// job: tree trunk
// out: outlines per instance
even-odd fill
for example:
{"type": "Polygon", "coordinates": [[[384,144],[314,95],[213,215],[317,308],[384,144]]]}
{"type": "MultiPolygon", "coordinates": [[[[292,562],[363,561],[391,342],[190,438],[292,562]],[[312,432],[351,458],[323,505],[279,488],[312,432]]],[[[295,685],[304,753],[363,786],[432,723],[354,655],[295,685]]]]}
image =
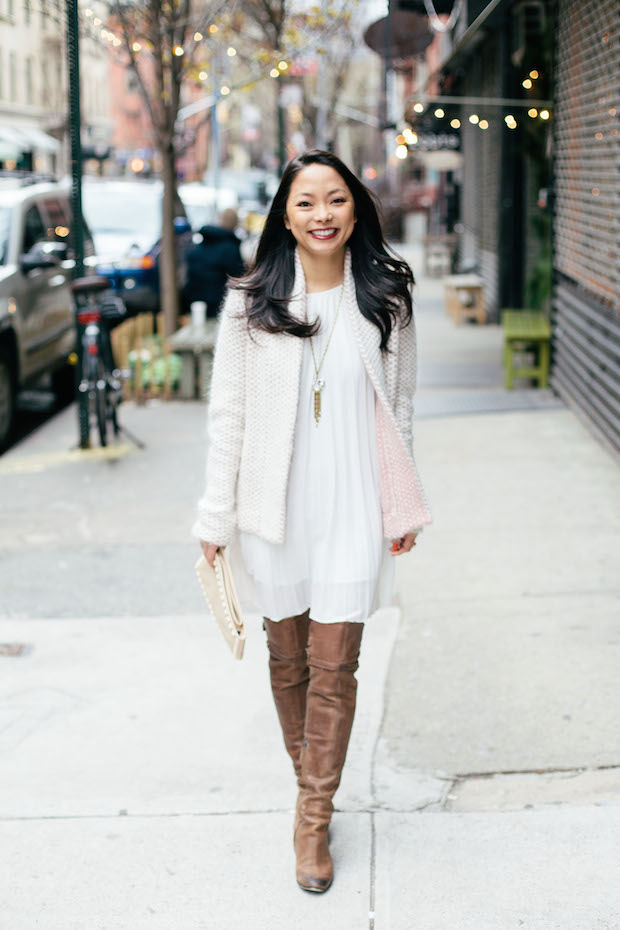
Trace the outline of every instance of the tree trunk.
{"type": "Polygon", "coordinates": [[[162,236],[159,263],[161,308],[164,316],[164,331],[167,338],[177,329],[179,307],[179,300],[177,286],[177,260],[176,237],[174,226],[177,196],[176,191],[176,182],[175,159],[172,144],[162,147],[160,153],[162,161],[163,196],[162,207],[162,236]]]}

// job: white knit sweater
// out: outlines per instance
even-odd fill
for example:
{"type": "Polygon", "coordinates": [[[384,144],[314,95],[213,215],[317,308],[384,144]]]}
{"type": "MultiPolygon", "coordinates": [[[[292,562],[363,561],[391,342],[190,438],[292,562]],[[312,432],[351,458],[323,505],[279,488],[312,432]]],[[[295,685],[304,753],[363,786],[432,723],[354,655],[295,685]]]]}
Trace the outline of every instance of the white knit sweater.
{"type": "MultiPolygon", "coordinates": [[[[245,293],[229,289],[220,317],[207,410],[207,440],[206,489],[198,504],[198,517],[191,530],[194,537],[223,546],[229,544],[236,527],[275,543],[284,543],[286,522],[286,495],[297,413],[303,339],[283,333],[248,332],[244,311],[245,293]]],[[[402,328],[394,326],[389,341],[390,353],[381,353],[379,329],[362,315],[358,307],[349,249],[345,257],[344,301],[365,365],[376,391],[377,431],[384,537],[397,538],[432,521],[415,465],[412,447],[412,402],[416,381],[416,344],[414,320],[402,328]]],[[[288,311],[299,319],[305,320],[305,277],[297,251],[295,255],[295,281],[288,311]]]]}

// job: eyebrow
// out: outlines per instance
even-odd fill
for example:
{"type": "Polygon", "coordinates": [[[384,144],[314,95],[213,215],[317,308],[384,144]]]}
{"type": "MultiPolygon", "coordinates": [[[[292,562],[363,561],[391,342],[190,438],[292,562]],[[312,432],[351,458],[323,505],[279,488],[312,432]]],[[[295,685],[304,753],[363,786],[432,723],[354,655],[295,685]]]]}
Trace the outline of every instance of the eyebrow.
{"type": "MultiPolygon", "coordinates": [[[[328,196],[330,196],[338,192],[346,193],[345,189],[341,188],[337,188],[328,192],[328,196]]],[[[310,197],[315,195],[306,192],[302,192],[297,195],[299,197],[305,196],[306,197],[310,197]]]]}

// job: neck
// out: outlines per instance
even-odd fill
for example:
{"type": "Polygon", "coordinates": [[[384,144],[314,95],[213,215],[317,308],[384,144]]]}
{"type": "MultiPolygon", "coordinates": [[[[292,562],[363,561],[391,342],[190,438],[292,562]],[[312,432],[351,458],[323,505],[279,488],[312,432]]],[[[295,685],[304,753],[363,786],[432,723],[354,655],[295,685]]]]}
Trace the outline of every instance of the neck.
{"type": "Polygon", "coordinates": [[[344,274],[344,262],[345,252],[344,248],[339,252],[329,256],[315,256],[299,249],[299,254],[306,282],[306,293],[312,293],[327,290],[342,283],[344,274]]]}

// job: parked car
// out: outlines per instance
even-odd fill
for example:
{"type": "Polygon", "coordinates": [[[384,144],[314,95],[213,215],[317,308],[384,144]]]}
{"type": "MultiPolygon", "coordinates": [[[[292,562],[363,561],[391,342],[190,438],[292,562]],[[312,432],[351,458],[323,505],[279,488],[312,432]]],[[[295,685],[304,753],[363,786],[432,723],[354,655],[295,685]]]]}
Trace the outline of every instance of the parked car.
{"type": "MultiPolygon", "coordinates": [[[[83,212],[92,230],[95,244],[97,272],[109,278],[114,288],[126,303],[129,313],[158,312],[160,304],[159,259],[161,248],[161,223],[163,188],[162,182],[157,180],[139,181],[88,177],[83,180],[82,192],[83,212]]],[[[186,279],[186,253],[191,244],[191,227],[185,215],[175,218],[175,230],[177,234],[177,283],[180,294],[186,279]]]]}
{"type": "MultiPolygon", "coordinates": [[[[39,183],[33,178],[6,178],[0,178],[0,449],[4,448],[9,440],[14,419],[17,393],[46,374],[51,374],[53,386],[58,393],[72,395],[74,388],[73,368],[67,363],[76,345],[76,334],[70,286],[71,270],[74,265],[72,216],[69,195],[65,187],[54,182],[39,183]]],[[[85,224],[84,233],[86,256],[94,253],[91,235],[85,224]]]]}

